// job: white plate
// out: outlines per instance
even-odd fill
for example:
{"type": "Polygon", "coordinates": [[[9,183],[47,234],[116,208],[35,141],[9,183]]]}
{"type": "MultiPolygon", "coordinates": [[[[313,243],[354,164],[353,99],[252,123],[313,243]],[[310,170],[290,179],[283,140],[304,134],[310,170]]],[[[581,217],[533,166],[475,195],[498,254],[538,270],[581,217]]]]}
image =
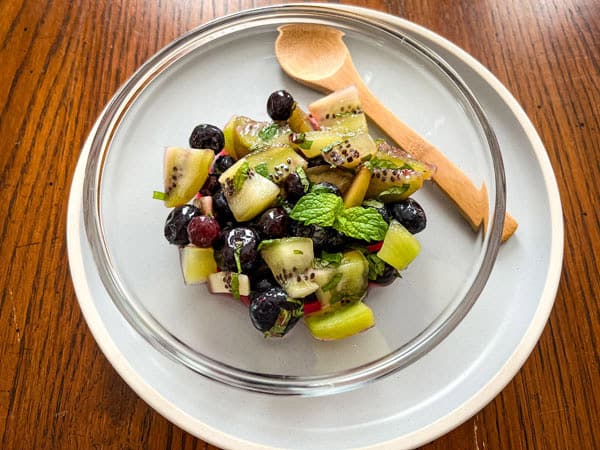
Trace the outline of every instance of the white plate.
{"type": "MultiPolygon", "coordinates": [[[[73,181],[68,214],[68,244],[72,276],[81,308],[93,334],[106,356],[127,383],[150,405],[174,423],[201,438],[224,448],[304,448],[329,449],[358,447],[405,448],[418,446],[450,430],[477,412],[507,384],[521,366],[539,338],[554,301],[562,263],[563,233],[561,207],[556,182],[544,148],[529,120],[513,98],[495,78],[467,54],[435,34],[406,21],[374,11],[327,5],[328,9],[352,10],[385,22],[418,39],[438,52],[463,78],[479,99],[496,131],[503,152],[508,188],[508,208],[521,224],[517,233],[504,245],[484,293],[457,329],[432,352],[399,373],[352,392],[316,398],[277,397],[243,391],[208,380],[166,358],[140,337],[118,312],[99,279],[83,227],[82,207],[83,173],[90,142],[84,147],[73,181]]],[[[257,42],[256,51],[264,51],[265,42],[257,42]]]]}

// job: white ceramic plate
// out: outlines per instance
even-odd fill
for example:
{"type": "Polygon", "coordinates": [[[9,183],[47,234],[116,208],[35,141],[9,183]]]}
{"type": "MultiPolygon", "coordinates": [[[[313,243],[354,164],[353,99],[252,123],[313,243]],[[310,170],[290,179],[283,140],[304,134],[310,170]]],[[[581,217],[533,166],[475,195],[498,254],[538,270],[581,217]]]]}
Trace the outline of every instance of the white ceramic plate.
{"type": "MultiPolygon", "coordinates": [[[[84,147],[74,178],[69,205],[68,228],[69,254],[72,276],[82,310],[93,334],[107,357],[127,383],[150,405],[174,423],[203,439],[225,448],[307,448],[328,449],[361,447],[413,448],[448,431],[477,412],[505,386],[521,366],[539,338],[554,301],[562,262],[563,233],[560,202],[555,179],[543,146],[529,121],[514,99],[498,81],[478,63],[462,51],[433,33],[401,19],[367,10],[345,7],[334,7],[359,12],[393,26],[433,48],[458,72],[477,96],[495,130],[502,149],[507,177],[508,208],[521,224],[517,234],[504,245],[484,293],[457,329],[432,352],[399,373],[352,392],[316,398],[277,397],[243,391],[208,380],[166,358],[140,337],[118,312],[99,279],[83,227],[82,208],[83,173],[90,143],[84,147]]],[[[258,41],[249,45],[269,64],[274,64],[270,43],[258,41]]]]}

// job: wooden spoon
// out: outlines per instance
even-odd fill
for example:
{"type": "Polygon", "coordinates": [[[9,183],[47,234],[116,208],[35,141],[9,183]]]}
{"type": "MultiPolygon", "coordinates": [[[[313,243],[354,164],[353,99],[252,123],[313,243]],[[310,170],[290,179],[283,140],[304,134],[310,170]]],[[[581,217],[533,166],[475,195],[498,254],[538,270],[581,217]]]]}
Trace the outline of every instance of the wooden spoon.
{"type": "MultiPolygon", "coordinates": [[[[346,87],[353,84],[357,87],[364,112],[403,149],[415,157],[435,165],[437,169],[433,178],[437,184],[457,206],[474,230],[486,225],[488,214],[488,199],[485,184],[478,189],[469,178],[437,149],[400,120],[369,91],[353,64],[348,49],[342,39],[344,33],[336,29],[324,26],[311,24],[291,24],[278,27],[279,35],[275,44],[275,52],[282,69],[295,80],[310,87],[326,93],[346,87]]],[[[502,240],[507,240],[515,231],[519,224],[507,213],[505,217],[502,240]]]]}

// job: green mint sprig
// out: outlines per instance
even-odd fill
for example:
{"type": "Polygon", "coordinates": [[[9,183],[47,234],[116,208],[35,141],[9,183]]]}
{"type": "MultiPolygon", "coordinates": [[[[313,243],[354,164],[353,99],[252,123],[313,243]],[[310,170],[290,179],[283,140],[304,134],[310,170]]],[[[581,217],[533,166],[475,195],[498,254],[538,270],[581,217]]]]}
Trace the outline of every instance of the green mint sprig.
{"type": "Polygon", "coordinates": [[[345,209],[341,198],[335,194],[320,192],[311,192],[300,198],[290,213],[290,217],[307,225],[313,224],[328,227],[332,227],[344,235],[369,242],[382,240],[387,230],[388,225],[378,212],[372,208],[365,208],[359,206],[345,209]]]}

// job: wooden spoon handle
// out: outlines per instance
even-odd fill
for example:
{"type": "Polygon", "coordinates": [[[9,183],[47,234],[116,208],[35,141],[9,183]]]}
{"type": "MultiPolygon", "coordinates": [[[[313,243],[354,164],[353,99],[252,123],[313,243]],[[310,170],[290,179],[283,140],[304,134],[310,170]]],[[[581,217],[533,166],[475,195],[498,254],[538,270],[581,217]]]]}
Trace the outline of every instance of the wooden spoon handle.
{"type": "MultiPolygon", "coordinates": [[[[488,217],[488,199],[485,184],[478,189],[467,176],[442,153],[399,119],[374,96],[362,81],[355,81],[363,108],[366,114],[395,141],[403,149],[415,157],[437,166],[433,179],[455,204],[475,231],[483,224],[485,227],[488,217]]],[[[502,241],[507,240],[515,231],[518,225],[514,218],[507,213],[505,218],[502,236],[502,241]]]]}

